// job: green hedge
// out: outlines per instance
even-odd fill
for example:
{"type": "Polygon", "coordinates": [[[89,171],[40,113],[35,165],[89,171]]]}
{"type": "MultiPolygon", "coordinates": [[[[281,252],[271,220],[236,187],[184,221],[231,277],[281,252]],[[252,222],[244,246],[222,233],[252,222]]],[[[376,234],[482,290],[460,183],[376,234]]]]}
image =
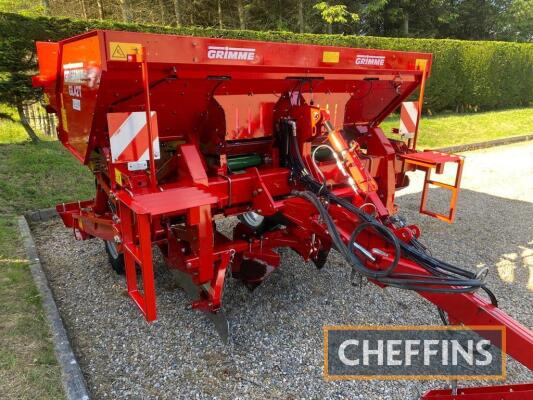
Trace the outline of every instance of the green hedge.
{"type": "Polygon", "coordinates": [[[0,79],[6,79],[10,75],[27,72],[34,67],[32,55],[35,40],[58,40],[93,29],[106,29],[153,32],[228,38],[249,39],[369,48],[431,52],[435,55],[432,76],[429,82],[426,98],[427,107],[433,111],[450,110],[478,109],[482,110],[530,105],[533,101],[533,43],[524,43],[450,40],[444,39],[420,39],[330,35],[300,34],[285,32],[266,32],[227,30],[189,27],[178,28],[149,25],[126,24],[109,21],[88,21],[48,18],[32,18],[14,14],[0,13],[0,79]]]}

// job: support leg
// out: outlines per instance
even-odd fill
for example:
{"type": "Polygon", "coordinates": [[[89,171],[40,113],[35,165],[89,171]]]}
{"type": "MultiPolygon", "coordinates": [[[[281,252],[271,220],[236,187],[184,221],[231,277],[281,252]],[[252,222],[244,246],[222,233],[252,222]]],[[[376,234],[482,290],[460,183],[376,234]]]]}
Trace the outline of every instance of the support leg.
{"type": "Polygon", "coordinates": [[[148,322],[156,321],[156,301],[152,254],[151,230],[150,217],[148,214],[138,214],[135,222],[132,211],[128,207],[121,203],[120,210],[122,237],[124,252],[125,267],[127,288],[129,295],[139,308],[148,322]],[[142,294],[139,290],[137,282],[137,265],[140,267],[143,287],[142,294]]]}
{"type": "Polygon", "coordinates": [[[156,320],[156,304],[155,287],[153,267],[151,232],[150,227],[151,227],[149,215],[144,214],[142,215],[138,215],[138,225],[141,259],[141,268],[143,283],[145,314],[146,319],[150,322],[156,320]]]}

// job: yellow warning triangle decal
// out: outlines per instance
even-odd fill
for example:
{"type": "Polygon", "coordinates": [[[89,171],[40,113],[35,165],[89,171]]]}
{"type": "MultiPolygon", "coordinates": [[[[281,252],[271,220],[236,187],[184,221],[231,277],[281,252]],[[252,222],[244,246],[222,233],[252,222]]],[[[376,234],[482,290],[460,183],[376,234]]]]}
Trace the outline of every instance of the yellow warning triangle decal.
{"type": "Polygon", "coordinates": [[[109,42],[109,48],[110,60],[119,61],[128,61],[128,55],[138,55],[142,49],[142,45],[138,43],[122,42],[109,42]]]}
{"type": "Polygon", "coordinates": [[[117,44],[112,54],[112,58],[115,59],[125,59],[126,57],[126,56],[119,44],[117,44]]]}

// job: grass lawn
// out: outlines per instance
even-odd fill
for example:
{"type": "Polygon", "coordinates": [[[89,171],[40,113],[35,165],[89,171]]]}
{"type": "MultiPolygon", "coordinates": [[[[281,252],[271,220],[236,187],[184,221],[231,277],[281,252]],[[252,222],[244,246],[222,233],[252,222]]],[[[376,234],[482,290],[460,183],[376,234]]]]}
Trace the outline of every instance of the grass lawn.
{"type": "MultiPolygon", "coordinates": [[[[26,211],[52,206],[63,201],[89,198],[93,195],[94,185],[92,177],[86,168],[82,166],[58,143],[45,138],[38,144],[29,144],[26,134],[10,110],[0,107],[0,112],[11,116],[14,120],[0,119],[0,346],[0,397],[22,399],[55,399],[63,397],[58,366],[55,360],[49,332],[41,307],[39,295],[34,286],[19,238],[16,217],[26,211]]],[[[533,108],[475,114],[448,115],[425,118],[421,123],[419,144],[420,148],[431,147],[440,147],[533,133],[533,108]]],[[[391,128],[398,126],[398,118],[392,118],[383,124],[384,132],[390,132],[391,128]]]]}
{"type": "MultiPolygon", "coordinates": [[[[456,145],[480,142],[514,136],[524,135],[533,133],[533,107],[526,108],[471,114],[445,114],[421,118],[417,149],[446,147],[456,145]]],[[[399,128],[399,118],[395,116],[388,119],[380,125],[386,134],[390,133],[392,128],[399,128]]]]}
{"type": "Polygon", "coordinates": [[[0,393],[0,398],[13,399],[58,399],[63,397],[59,368],[53,350],[50,333],[42,309],[39,294],[33,282],[19,236],[16,216],[28,210],[52,206],[59,202],[92,196],[93,179],[88,172],[56,142],[44,141],[36,146],[28,142],[26,134],[18,122],[1,119],[0,124],[0,393]]]}

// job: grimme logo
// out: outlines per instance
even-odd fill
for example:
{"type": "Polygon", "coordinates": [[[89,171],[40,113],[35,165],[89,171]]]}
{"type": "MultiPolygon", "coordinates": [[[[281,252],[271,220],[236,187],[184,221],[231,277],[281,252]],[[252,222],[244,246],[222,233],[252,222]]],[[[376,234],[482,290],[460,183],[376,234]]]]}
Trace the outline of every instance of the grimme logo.
{"type": "Polygon", "coordinates": [[[465,327],[453,326],[328,326],[324,328],[324,359],[325,363],[324,374],[326,380],[359,379],[504,379],[506,362],[505,355],[505,328],[500,326],[480,326],[472,327],[475,331],[465,327]]]}
{"type": "Polygon", "coordinates": [[[366,65],[383,66],[385,61],[385,56],[360,55],[356,55],[355,64],[358,65],[366,65]]]}
{"type": "Polygon", "coordinates": [[[255,48],[241,48],[212,46],[208,46],[207,58],[212,59],[221,59],[230,60],[249,61],[253,61],[255,57],[255,48]]]}
{"type": "Polygon", "coordinates": [[[63,65],[64,75],[64,83],[73,84],[81,84],[86,77],[86,73],[84,69],[84,66],[82,62],[75,63],[69,63],[63,65]]]}

